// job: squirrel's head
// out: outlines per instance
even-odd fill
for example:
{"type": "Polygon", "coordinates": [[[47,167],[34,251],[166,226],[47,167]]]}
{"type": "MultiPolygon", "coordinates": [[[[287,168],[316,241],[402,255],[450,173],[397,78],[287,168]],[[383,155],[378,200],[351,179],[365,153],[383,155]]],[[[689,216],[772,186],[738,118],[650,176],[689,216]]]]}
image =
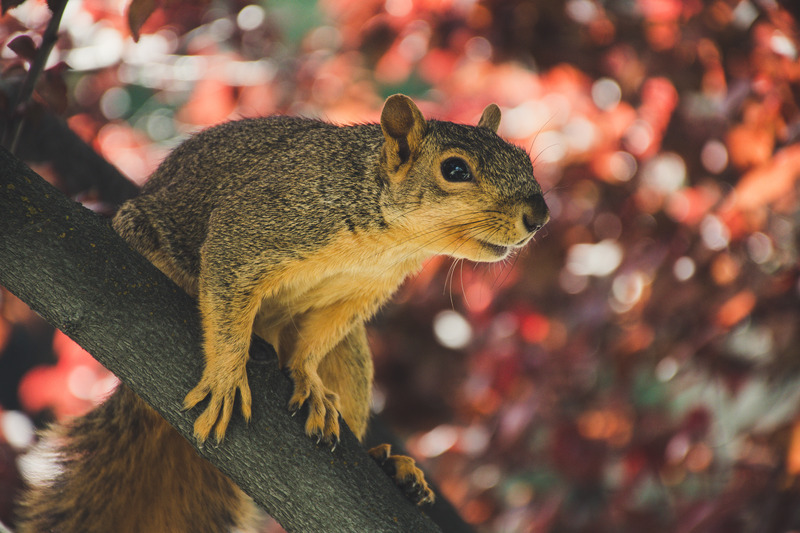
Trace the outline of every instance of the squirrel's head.
{"type": "Polygon", "coordinates": [[[498,261],[508,256],[511,251],[528,243],[532,237],[549,219],[549,213],[540,187],[534,177],[530,157],[525,151],[503,140],[496,134],[501,116],[500,109],[494,103],[486,107],[476,127],[433,120],[426,121],[411,99],[403,95],[394,95],[387,99],[381,115],[381,126],[385,139],[381,156],[381,171],[387,186],[382,206],[385,218],[390,225],[407,228],[424,251],[478,261],[498,261]]]}

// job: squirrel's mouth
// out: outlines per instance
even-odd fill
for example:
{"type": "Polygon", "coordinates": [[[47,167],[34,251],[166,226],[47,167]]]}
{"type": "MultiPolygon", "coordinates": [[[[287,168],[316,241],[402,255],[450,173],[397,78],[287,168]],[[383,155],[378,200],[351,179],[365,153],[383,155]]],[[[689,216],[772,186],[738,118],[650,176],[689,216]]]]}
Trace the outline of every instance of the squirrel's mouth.
{"type": "Polygon", "coordinates": [[[486,242],[481,240],[476,241],[484,248],[490,251],[494,255],[498,257],[503,257],[509,253],[511,247],[509,246],[498,245],[486,242]]]}

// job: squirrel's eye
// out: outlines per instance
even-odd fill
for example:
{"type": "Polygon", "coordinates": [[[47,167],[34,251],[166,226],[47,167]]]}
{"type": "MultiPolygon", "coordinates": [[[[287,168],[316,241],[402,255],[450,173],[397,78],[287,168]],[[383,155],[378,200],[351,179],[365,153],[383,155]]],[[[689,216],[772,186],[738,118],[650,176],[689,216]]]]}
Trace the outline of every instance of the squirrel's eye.
{"type": "Polygon", "coordinates": [[[458,157],[451,157],[442,162],[441,167],[442,174],[445,180],[452,182],[464,182],[471,181],[473,178],[468,165],[464,160],[458,157]]]}

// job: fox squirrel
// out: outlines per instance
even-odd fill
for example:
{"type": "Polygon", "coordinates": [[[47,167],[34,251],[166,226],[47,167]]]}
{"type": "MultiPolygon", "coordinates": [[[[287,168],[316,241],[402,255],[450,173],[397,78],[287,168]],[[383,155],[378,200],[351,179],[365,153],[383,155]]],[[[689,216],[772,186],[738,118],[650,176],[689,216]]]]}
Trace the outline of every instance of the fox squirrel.
{"type": "MultiPolygon", "coordinates": [[[[306,434],[334,447],[339,437],[339,414],[359,439],[363,439],[368,421],[373,367],[363,324],[393,293],[408,274],[418,270],[425,259],[439,253],[477,261],[499,261],[526,244],[550,216],[528,154],[497,136],[501,110],[493,103],[484,110],[477,127],[426,119],[407,96],[395,95],[385,101],[379,124],[338,126],[311,119],[277,117],[239,120],[213,127],[188,139],[166,158],[137,197],[121,206],[112,226],[133,247],[198,300],[202,318],[205,365],[200,383],[185,396],[185,409],[210,399],[193,426],[197,440],[223,439],[239,392],[243,417],[251,417],[251,399],[245,367],[252,332],[272,343],[295,385],[288,406],[292,413],[307,405],[306,434]]],[[[260,514],[251,500],[204,459],[158,415],[123,384],[112,397],[94,411],[64,427],[50,430],[62,468],[55,480],[32,489],[22,504],[20,531],[100,532],[177,531],[219,531],[232,527],[251,527],[260,514]]],[[[431,502],[434,496],[414,462],[382,445],[369,451],[416,503],[431,502]]]]}

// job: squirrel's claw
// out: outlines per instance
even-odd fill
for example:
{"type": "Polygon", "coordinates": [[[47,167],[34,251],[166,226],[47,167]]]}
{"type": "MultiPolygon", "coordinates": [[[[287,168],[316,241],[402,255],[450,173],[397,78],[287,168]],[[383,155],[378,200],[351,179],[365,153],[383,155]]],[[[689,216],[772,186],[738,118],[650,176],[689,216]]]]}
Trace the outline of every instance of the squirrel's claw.
{"type": "Polygon", "coordinates": [[[246,371],[243,367],[237,378],[236,373],[213,373],[206,371],[198,385],[187,394],[183,403],[184,410],[189,410],[210,395],[210,400],[208,406],[197,418],[194,425],[194,437],[201,443],[206,441],[213,429],[218,444],[222,442],[233,413],[236,392],[239,391],[241,398],[241,409],[246,422],[250,419],[252,401],[246,371]],[[225,379],[211,378],[208,375],[225,376],[225,379]]]}
{"type": "Polygon", "coordinates": [[[337,394],[326,389],[317,374],[292,370],[290,376],[295,385],[293,395],[287,407],[294,417],[304,405],[308,407],[308,417],[306,421],[305,431],[308,436],[316,439],[317,444],[324,442],[331,445],[334,449],[339,440],[340,427],[339,422],[339,398],[337,394]]]}
{"type": "Polygon", "coordinates": [[[391,448],[389,444],[382,444],[367,451],[411,501],[418,505],[431,504],[435,501],[435,496],[425,480],[423,472],[416,465],[414,459],[407,456],[391,454],[391,448]]]}

